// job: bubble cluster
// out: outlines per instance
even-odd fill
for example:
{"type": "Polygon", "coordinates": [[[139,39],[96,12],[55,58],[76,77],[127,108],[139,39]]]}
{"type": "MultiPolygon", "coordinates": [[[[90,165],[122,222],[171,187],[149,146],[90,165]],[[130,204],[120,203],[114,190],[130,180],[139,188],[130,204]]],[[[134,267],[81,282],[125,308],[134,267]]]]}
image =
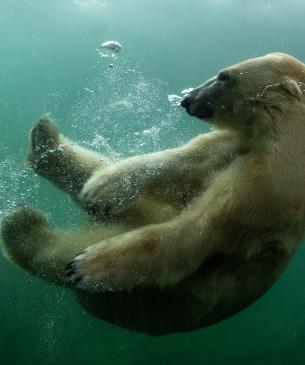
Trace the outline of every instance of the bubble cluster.
{"type": "Polygon", "coordinates": [[[168,95],[168,100],[172,106],[180,106],[180,105],[182,98],[183,97],[173,94],[172,95],[168,95]]]}
{"type": "Polygon", "coordinates": [[[0,174],[1,178],[0,185],[0,193],[2,205],[1,203],[0,208],[0,216],[10,210],[16,207],[21,204],[25,204],[29,200],[35,200],[39,186],[39,181],[31,173],[29,169],[27,169],[22,159],[19,159],[14,156],[8,156],[2,161],[0,161],[0,174]]]}
{"type": "Polygon", "coordinates": [[[168,95],[168,101],[170,102],[171,106],[176,107],[180,107],[181,102],[183,98],[193,90],[195,89],[193,88],[189,88],[185,89],[180,92],[182,96],[176,95],[177,94],[172,94],[168,95]]]}

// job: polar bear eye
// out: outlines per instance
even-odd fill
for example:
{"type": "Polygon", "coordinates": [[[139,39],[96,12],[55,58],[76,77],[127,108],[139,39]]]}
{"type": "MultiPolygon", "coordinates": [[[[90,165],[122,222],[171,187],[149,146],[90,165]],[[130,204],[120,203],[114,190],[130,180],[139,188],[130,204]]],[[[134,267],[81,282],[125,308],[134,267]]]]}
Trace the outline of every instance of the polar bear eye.
{"type": "Polygon", "coordinates": [[[230,76],[229,72],[225,71],[221,72],[218,75],[218,80],[222,82],[226,82],[231,80],[231,74],[230,76]]]}

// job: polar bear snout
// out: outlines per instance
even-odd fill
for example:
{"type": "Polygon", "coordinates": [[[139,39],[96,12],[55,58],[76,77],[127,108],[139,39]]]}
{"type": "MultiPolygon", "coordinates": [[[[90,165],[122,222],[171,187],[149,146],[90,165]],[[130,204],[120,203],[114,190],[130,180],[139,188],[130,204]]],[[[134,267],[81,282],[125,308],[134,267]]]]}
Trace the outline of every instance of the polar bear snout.
{"type": "Polygon", "coordinates": [[[189,115],[197,117],[201,119],[205,119],[212,120],[215,112],[214,107],[215,100],[217,100],[219,96],[219,92],[217,86],[210,80],[198,87],[188,94],[185,97],[181,102],[181,106],[185,108],[189,115]]]}
{"type": "Polygon", "coordinates": [[[187,111],[188,113],[189,111],[189,110],[191,103],[191,99],[188,93],[187,96],[183,98],[180,105],[186,109],[187,111]]]}

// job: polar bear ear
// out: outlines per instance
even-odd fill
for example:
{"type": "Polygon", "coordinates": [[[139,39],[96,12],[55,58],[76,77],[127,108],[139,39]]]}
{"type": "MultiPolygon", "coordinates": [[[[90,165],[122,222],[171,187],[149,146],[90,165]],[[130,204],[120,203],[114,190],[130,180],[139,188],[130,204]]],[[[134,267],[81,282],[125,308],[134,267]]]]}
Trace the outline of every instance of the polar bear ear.
{"type": "Polygon", "coordinates": [[[293,80],[288,80],[283,82],[282,81],[281,85],[285,91],[289,93],[290,95],[294,96],[298,99],[301,99],[302,97],[302,91],[297,81],[293,80]]]}

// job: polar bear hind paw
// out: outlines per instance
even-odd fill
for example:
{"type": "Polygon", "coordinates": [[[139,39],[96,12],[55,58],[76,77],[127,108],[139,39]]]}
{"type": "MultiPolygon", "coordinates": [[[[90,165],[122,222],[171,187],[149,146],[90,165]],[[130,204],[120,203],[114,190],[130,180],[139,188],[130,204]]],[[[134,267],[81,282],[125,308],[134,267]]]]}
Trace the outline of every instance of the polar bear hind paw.
{"type": "Polygon", "coordinates": [[[8,214],[4,217],[1,223],[1,232],[2,238],[5,244],[13,244],[25,238],[30,235],[35,228],[39,228],[48,224],[45,216],[38,210],[25,206],[15,210],[8,214]]]}
{"type": "Polygon", "coordinates": [[[34,170],[42,168],[46,164],[48,164],[50,159],[54,156],[55,158],[56,152],[60,150],[60,137],[59,132],[57,128],[48,116],[42,116],[36,124],[31,130],[30,139],[30,151],[28,159],[29,163],[34,170]]]}

